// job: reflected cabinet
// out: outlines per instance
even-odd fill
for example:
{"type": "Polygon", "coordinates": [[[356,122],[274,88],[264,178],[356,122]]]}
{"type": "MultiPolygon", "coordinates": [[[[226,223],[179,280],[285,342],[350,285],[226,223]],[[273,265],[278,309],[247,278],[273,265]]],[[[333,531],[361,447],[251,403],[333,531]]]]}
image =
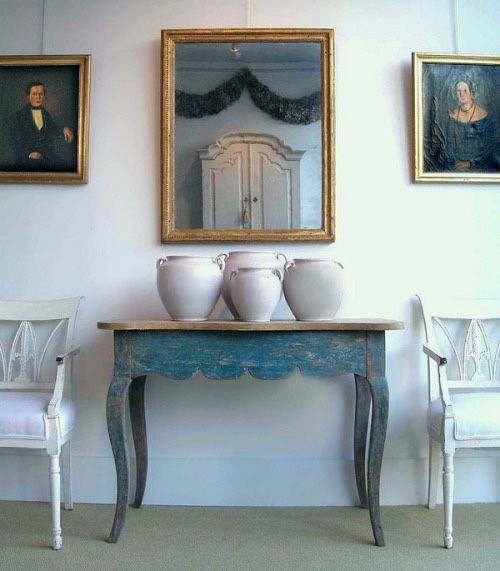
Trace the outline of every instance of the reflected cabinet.
{"type": "Polygon", "coordinates": [[[162,30],[162,242],[328,240],[334,240],[334,162],[333,31],[320,29],[206,29],[202,30],[162,30]]]}
{"type": "Polygon", "coordinates": [[[289,147],[285,147],[277,138],[268,135],[245,133],[227,134],[215,144],[199,152],[202,168],[203,229],[251,229],[300,228],[300,162],[304,151],[292,151],[289,147]]]}

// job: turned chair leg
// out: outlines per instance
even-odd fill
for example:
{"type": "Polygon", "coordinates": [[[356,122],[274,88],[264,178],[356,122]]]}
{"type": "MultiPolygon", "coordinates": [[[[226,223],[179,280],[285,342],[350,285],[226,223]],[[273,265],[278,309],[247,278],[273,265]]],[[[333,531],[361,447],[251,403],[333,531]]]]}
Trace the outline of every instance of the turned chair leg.
{"type": "Polygon", "coordinates": [[[434,509],[436,505],[439,474],[440,456],[440,443],[429,437],[429,457],[428,480],[428,500],[427,504],[429,509],[434,509]]]}
{"type": "Polygon", "coordinates": [[[453,538],[452,534],[453,530],[452,524],[453,508],[454,480],[454,469],[453,460],[454,452],[449,453],[444,453],[443,476],[444,517],[444,546],[447,548],[453,548],[453,538]]]}
{"type": "Polygon", "coordinates": [[[61,450],[61,470],[64,504],[65,510],[73,510],[72,492],[71,469],[71,442],[67,441],[63,446],[61,450]]]}
{"type": "Polygon", "coordinates": [[[62,548],[62,542],[60,520],[60,471],[59,454],[53,454],[49,455],[50,461],[49,475],[50,479],[50,490],[51,502],[53,537],[53,549],[58,550],[62,548]]]}

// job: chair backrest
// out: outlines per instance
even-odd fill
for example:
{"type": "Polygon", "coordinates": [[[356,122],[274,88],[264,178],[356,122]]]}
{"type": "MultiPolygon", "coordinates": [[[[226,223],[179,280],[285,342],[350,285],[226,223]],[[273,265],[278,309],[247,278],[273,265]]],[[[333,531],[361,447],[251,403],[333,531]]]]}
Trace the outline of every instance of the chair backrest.
{"type": "Polygon", "coordinates": [[[40,301],[8,301],[0,300],[0,390],[51,390],[54,386],[56,375],[56,356],[66,351],[72,346],[76,316],[81,297],[67,299],[40,301]]]}
{"type": "MultiPolygon", "coordinates": [[[[446,370],[446,384],[449,389],[458,390],[500,388],[500,299],[447,299],[428,298],[417,295],[421,303],[427,343],[439,350],[447,359],[446,370]]],[[[429,361],[429,396],[431,401],[439,396],[437,373],[437,364],[429,361]]]]}

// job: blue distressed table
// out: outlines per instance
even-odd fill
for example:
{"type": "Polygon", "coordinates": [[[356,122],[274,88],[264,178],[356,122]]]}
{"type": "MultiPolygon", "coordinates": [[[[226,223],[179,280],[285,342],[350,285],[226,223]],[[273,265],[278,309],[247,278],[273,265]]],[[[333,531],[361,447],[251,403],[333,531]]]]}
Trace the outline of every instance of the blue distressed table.
{"type": "Polygon", "coordinates": [[[114,374],[109,386],[106,409],[108,430],[116,466],[117,482],[117,500],[114,520],[108,541],[114,544],[118,540],[125,521],[129,488],[129,470],[125,437],[125,404],[128,395],[137,471],[134,507],[141,507],[147,478],[147,448],[144,391],[147,375],[153,374],[178,379],[188,379],[199,369],[208,379],[235,379],[247,373],[259,379],[283,379],[298,369],[304,376],[333,377],[347,373],[354,374],[356,391],[354,443],[354,459],[357,489],[361,506],[369,509],[371,524],[376,545],[385,545],[380,518],[379,493],[380,476],[387,424],[389,401],[388,385],[385,376],[385,330],[403,329],[402,322],[374,319],[370,320],[334,320],[325,322],[273,321],[265,323],[231,321],[179,322],[169,321],[121,321],[97,323],[100,329],[114,330],[114,374]],[[372,410],[370,432],[367,424],[372,410]]]}

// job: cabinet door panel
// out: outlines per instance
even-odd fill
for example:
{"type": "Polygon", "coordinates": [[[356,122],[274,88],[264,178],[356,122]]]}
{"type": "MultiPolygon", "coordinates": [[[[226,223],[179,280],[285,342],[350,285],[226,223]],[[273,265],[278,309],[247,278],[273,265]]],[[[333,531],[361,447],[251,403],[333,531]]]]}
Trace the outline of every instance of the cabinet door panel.
{"type": "Polygon", "coordinates": [[[243,210],[246,204],[243,200],[248,194],[248,169],[243,168],[248,164],[248,150],[247,145],[238,145],[238,147],[229,149],[225,154],[219,156],[217,161],[211,161],[203,167],[203,228],[243,228],[242,220],[243,210]]]}
{"type": "Polygon", "coordinates": [[[255,144],[250,146],[251,179],[252,227],[262,229],[291,228],[300,227],[300,181],[299,162],[287,160],[276,152],[269,145],[255,144]]]}

